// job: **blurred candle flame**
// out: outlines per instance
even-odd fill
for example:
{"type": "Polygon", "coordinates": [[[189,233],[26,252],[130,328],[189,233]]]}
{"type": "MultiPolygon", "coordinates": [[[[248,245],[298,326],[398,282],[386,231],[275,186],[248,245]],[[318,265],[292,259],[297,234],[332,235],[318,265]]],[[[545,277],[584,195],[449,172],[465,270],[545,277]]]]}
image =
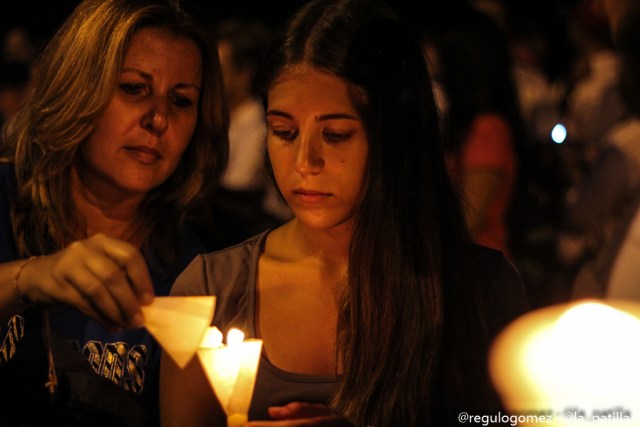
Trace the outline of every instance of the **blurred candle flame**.
{"type": "MultiPolygon", "coordinates": [[[[490,354],[490,370],[492,379],[507,409],[514,413],[551,411],[554,416],[553,426],[571,425],[592,424],[591,415],[606,412],[608,408],[619,408],[622,414],[631,414],[631,420],[611,416],[605,425],[640,425],[640,304],[618,301],[602,301],[588,300],[574,303],[553,306],[533,311],[517,319],[500,334],[492,346],[490,354]],[[583,417],[564,418],[561,414],[568,408],[578,408],[583,417]]],[[[523,423],[519,425],[535,425],[523,423]]]]}

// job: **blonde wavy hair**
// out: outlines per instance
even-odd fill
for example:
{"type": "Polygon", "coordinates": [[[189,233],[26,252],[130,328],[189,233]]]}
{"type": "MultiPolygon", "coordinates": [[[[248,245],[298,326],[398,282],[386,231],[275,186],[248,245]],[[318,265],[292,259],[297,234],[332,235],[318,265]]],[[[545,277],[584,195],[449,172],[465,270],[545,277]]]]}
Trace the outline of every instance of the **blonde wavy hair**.
{"type": "Polygon", "coordinates": [[[143,248],[153,247],[164,260],[170,261],[175,251],[178,227],[217,181],[226,163],[228,147],[228,119],[216,47],[202,24],[178,5],[163,0],[85,0],[76,9],[48,44],[36,64],[32,84],[32,92],[18,113],[5,128],[3,158],[15,164],[17,191],[11,214],[18,251],[23,256],[46,253],[61,249],[85,226],[76,213],[70,193],[70,169],[78,149],[91,133],[98,118],[106,107],[115,89],[128,44],[134,32],[142,28],[161,28],[193,41],[200,49],[203,65],[198,121],[194,134],[179,164],[167,181],[147,194],[139,209],[138,228],[145,241],[143,248]]]}

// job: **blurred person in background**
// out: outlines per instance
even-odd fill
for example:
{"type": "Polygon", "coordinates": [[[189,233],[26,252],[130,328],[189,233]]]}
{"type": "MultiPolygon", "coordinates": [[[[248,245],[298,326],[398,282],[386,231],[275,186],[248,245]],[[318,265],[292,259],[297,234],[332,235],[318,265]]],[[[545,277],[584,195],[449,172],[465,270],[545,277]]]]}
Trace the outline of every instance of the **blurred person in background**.
{"type": "Polygon", "coordinates": [[[513,10],[510,16],[507,35],[512,62],[512,70],[524,132],[520,159],[518,183],[509,215],[509,247],[512,257],[529,286],[529,295],[532,306],[545,306],[553,293],[552,279],[558,272],[558,261],[556,255],[556,238],[564,203],[564,194],[567,184],[563,168],[562,155],[563,144],[562,125],[561,104],[548,69],[551,45],[558,42],[549,38],[539,14],[535,14],[536,6],[528,7],[521,5],[522,9],[513,10]]]}
{"type": "Polygon", "coordinates": [[[519,107],[523,123],[525,127],[527,146],[549,143],[553,126],[560,122],[560,106],[550,78],[545,70],[544,65],[547,55],[549,41],[540,27],[540,23],[521,17],[512,19],[507,36],[512,63],[512,68],[519,107]]]}
{"type": "Polygon", "coordinates": [[[16,25],[7,29],[3,36],[1,56],[4,61],[15,63],[19,63],[29,67],[33,64],[39,52],[40,47],[27,27],[20,25],[16,25]]]}
{"type": "Polygon", "coordinates": [[[253,21],[231,18],[218,23],[216,34],[226,96],[230,112],[229,143],[229,161],[222,178],[221,187],[218,191],[214,200],[216,214],[221,221],[228,226],[229,238],[235,242],[239,242],[269,227],[282,223],[290,214],[287,205],[276,200],[276,206],[270,208],[266,203],[272,203],[273,192],[270,188],[272,185],[263,169],[266,151],[265,139],[267,131],[264,110],[255,86],[256,74],[271,37],[271,30],[264,22],[257,20],[253,21]]]}
{"type": "Polygon", "coordinates": [[[563,233],[560,237],[560,245],[565,238],[582,244],[574,246],[573,266],[577,273],[572,289],[572,298],[613,296],[620,297],[640,294],[636,277],[638,258],[635,240],[639,234],[638,211],[640,204],[640,79],[640,6],[631,2],[617,1],[618,6],[625,8],[621,18],[615,18],[618,14],[610,15],[610,19],[619,19],[611,26],[615,42],[615,49],[620,58],[619,92],[625,107],[623,118],[605,135],[600,143],[602,148],[593,168],[568,194],[563,233]],[[635,269],[627,266],[636,265],[635,269]]]}
{"type": "Polygon", "coordinates": [[[442,89],[445,109],[441,112],[445,151],[451,176],[463,199],[466,219],[471,233],[476,242],[510,255],[508,217],[512,198],[516,189],[519,164],[519,147],[522,130],[517,101],[511,70],[511,64],[505,34],[492,18],[480,11],[470,7],[464,11],[447,15],[436,28],[424,35],[427,59],[430,65],[433,77],[442,89]]]}
{"type": "Polygon", "coordinates": [[[610,22],[603,6],[603,0],[580,0],[573,5],[567,19],[567,36],[576,54],[567,75],[563,78],[565,86],[564,93],[563,120],[566,124],[568,136],[568,148],[564,157],[566,173],[571,184],[578,182],[590,169],[601,153],[603,137],[625,115],[625,108],[618,86],[620,75],[620,58],[613,45],[610,22]]]}
{"type": "Polygon", "coordinates": [[[567,128],[567,140],[561,149],[563,168],[566,184],[563,193],[560,227],[557,234],[555,251],[558,262],[558,283],[563,284],[560,298],[567,299],[571,294],[571,284],[585,264],[601,249],[606,235],[610,235],[619,219],[611,221],[611,203],[619,194],[604,195],[602,206],[592,213],[579,212],[594,195],[599,182],[607,179],[606,165],[610,162],[603,160],[611,157],[611,132],[630,115],[621,86],[622,61],[615,41],[618,24],[627,7],[633,4],[633,0],[579,0],[569,11],[566,27],[568,39],[575,50],[575,55],[567,74],[557,80],[557,87],[564,92],[564,118],[567,128]],[[593,220],[608,211],[609,219],[604,227],[594,227],[593,220]],[[603,234],[604,229],[610,230],[603,234]],[[599,232],[592,232],[598,228],[599,232]]]}
{"type": "Polygon", "coordinates": [[[25,95],[30,78],[30,71],[28,67],[21,63],[0,61],[0,129],[7,121],[18,109],[25,95]]]}

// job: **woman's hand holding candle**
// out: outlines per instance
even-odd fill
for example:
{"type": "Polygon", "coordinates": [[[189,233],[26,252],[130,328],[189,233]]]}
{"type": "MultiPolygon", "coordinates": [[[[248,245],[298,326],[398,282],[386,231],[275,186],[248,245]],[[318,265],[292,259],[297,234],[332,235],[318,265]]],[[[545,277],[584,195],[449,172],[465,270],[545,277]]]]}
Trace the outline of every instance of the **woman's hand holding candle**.
{"type": "Polygon", "coordinates": [[[353,427],[353,424],[341,418],[333,412],[325,405],[315,403],[293,402],[283,406],[273,407],[269,408],[269,414],[273,419],[273,421],[257,421],[246,424],[246,427],[299,427],[303,426],[326,427],[353,427]]]}

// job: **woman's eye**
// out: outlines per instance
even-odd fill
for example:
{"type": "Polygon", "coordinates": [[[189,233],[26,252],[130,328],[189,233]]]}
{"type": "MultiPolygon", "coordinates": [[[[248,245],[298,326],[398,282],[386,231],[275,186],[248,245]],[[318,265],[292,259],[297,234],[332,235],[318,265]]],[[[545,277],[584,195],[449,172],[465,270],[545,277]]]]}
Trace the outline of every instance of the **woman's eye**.
{"type": "Polygon", "coordinates": [[[349,131],[345,132],[325,130],[323,130],[323,135],[326,141],[329,142],[341,142],[350,139],[353,134],[353,132],[349,131]]]}
{"type": "Polygon", "coordinates": [[[173,104],[181,108],[191,107],[189,106],[193,105],[193,103],[190,98],[180,95],[176,95],[172,97],[173,104]]]}
{"type": "Polygon", "coordinates": [[[141,93],[144,88],[144,84],[128,83],[123,83],[119,85],[120,89],[127,94],[132,95],[137,95],[141,93]]]}
{"type": "Polygon", "coordinates": [[[298,134],[298,130],[288,129],[272,129],[272,134],[277,137],[286,141],[290,142],[294,141],[298,134]]]}

